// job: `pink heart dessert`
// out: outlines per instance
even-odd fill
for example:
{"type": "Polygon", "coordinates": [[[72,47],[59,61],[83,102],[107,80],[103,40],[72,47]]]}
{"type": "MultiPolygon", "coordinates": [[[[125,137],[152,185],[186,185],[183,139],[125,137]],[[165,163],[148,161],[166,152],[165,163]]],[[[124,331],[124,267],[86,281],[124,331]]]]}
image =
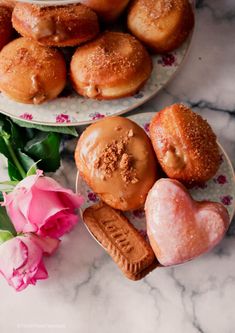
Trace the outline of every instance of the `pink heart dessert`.
{"type": "Polygon", "coordinates": [[[170,179],[161,179],[157,181],[148,194],[145,206],[147,225],[147,231],[150,242],[157,258],[162,265],[166,266],[178,264],[188,261],[208,251],[221,241],[229,225],[229,215],[226,209],[222,204],[208,201],[200,202],[193,200],[187,190],[180,182],[170,179]]]}

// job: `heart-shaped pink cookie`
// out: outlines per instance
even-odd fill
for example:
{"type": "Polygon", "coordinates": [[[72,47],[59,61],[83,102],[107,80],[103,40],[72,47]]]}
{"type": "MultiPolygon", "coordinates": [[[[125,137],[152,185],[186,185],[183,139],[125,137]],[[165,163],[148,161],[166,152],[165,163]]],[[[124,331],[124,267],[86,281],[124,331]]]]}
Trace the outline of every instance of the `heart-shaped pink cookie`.
{"type": "Polygon", "coordinates": [[[200,202],[194,201],[184,186],[180,182],[170,179],[160,179],[155,184],[148,194],[145,206],[147,225],[147,231],[150,242],[156,256],[161,264],[165,266],[173,265],[182,263],[192,259],[208,251],[221,241],[229,225],[229,216],[227,210],[222,204],[208,201],[200,202]]]}

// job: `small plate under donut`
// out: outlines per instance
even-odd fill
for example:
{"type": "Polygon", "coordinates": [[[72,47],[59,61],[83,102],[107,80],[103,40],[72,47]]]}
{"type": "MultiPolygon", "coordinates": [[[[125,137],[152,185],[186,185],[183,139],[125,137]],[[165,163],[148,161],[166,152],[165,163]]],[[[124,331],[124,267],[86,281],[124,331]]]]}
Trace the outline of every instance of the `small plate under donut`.
{"type": "MultiPolygon", "coordinates": [[[[221,153],[221,163],[219,169],[214,177],[202,186],[196,186],[189,190],[190,193],[194,199],[199,201],[208,200],[222,203],[228,211],[230,218],[230,222],[231,222],[235,212],[235,176],[231,161],[221,145],[219,145],[221,153]]],[[[76,191],[85,197],[85,202],[81,209],[81,215],[84,210],[95,203],[99,200],[97,196],[88,186],[78,173],[76,181],[76,191]]],[[[129,220],[139,231],[143,235],[147,238],[145,213],[143,209],[136,210],[125,213],[129,220]]],[[[129,117],[132,120],[139,124],[148,133],[149,124],[155,113],[150,112],[140,114],[129,117]]],[[[87,228],[94,239],[102,246],[94,236],[87,228]]]]}

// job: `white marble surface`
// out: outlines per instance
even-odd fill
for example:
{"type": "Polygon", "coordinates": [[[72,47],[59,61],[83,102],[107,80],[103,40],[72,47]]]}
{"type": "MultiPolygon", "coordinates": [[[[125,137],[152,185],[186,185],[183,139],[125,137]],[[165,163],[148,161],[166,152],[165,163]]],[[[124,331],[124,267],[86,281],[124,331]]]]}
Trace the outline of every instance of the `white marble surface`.
{"type": "MultiPolygon", "coordinates": [[[[65,237],[59,250],[55,256],[46,260],[50,278],[45,281],[38,282],[37,287],[31,287],[20,293],[16,293],[13,289],[9,288],[4,280],[0,278],[0,333],[26,332],[109,333],[235,333],[235,327],[235,220],[226,237],[214,251],[185,265],[172,268],[158,269],[140,282],[131,282],[124,278],[108,256],[94,241],[80,222],[71,234],[65,237]]],[[[147,110],[159,110],[164,106],[176,101],[185,101],[210,122],[235,166],[235,106],[235,0],[208,0],[198,2],[197,21],[193,44],[187,60],[178,76],[153,100],[146,105],[147,110]]],[[[74,188],[76,172],[71,153],[64,151],[64,169],[56,176],[65,184],[74,188]]]]}

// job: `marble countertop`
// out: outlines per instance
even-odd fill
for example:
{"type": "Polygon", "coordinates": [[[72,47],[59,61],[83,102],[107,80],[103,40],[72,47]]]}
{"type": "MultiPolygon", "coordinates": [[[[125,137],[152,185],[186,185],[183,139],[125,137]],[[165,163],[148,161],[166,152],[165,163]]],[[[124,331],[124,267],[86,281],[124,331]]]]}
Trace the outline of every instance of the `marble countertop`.
{"type": "MultiPolygon", "coordinates": [[[[212,252],[184,265],[171,268],[158,269],[140,282],[132,282],[123,277],[116,266],[105,252],[91,237],[81,222],[73,232],[64,238],[61,247],[55,256],[47,259],[46,263],[50,277],[47,281],[38,281],[37,287],[31,287],[20,293],[16,293],[13,289],[8,287],[4,279],[0,278],[0,333],[44,332],[49,333],[57,332],[76,333],[156,333],[235,333],[235,325],[234,302],[235,298],[235,219],[224,240],[212,252]]],[[[195,33],[189,55],[177,77],[157,96],[137,112],[155,111],[174,102],[182,101],[188,103],[197,112],[209,121],[235,166],[235,63],[235,0],[200,0],[197,4],[197,19],[195,33]]],[[[63,156],[63,168],[55,175],[64,185],[74,188],[76,171],[70,149],[65,149],[63,156]]]]}

